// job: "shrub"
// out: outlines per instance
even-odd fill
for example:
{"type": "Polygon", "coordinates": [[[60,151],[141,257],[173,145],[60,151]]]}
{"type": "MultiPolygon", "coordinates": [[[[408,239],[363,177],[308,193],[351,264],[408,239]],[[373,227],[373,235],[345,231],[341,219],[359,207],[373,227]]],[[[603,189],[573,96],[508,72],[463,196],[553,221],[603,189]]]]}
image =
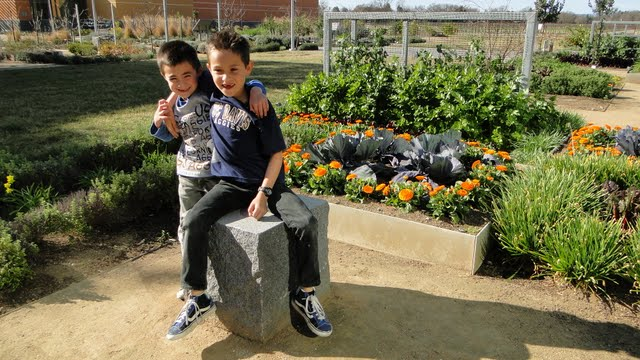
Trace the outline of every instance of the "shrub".
{"type": "Polygon", "coordinates": [[[253,52],[260,52],[279,51],[281,47],[281,45],[280,44],[273,42],[275,43],[268,43],[264,45],[256,46],[252,47],[251,50],[253,52]]]}
{"type": "Polygon", "coordinates": [[[94,45],[90,43],[73,42],[68,44],[68,50],[72,53],[76,55],[85,56],[92,56],[97,54],[97,50],[95,46],[94,45]]]}
{"type": "Polygon", "coordinates": [[[592,69],[582,68],[576,66],[565,64],[553,59],[547,59],[542,61],[537,61],[534,67],[536,70],[532,74],[531,88],[535,91],[540,91],[547,94],[566,95],[583,96],[606,99],[612,97],[612,91],[615,80],[612,75],[592,69]]]}
{"type": "Polygon", "coordinates": [[[15,291],[26,280],[32,277],[33,273],[29,266],[25,249],[21,246],[20,242],[12,240],[8,228],[4,222],[0,220],[0,290],[15,291]]]}
{"type": "Polygon", "coordinates": [[[304,51],[305,50],[318,50],[319,48],[318,44],[312,43],[302,43],[298,48],[298,50],[304,51]]]}

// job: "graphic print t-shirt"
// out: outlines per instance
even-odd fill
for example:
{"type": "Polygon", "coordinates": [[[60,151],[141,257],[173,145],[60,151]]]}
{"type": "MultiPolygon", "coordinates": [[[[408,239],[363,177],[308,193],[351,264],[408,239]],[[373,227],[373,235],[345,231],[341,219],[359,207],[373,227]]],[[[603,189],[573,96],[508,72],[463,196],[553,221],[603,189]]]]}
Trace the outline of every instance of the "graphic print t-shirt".
{"type": "MultiPolygon", "coordinates": [[[[274,110],[270,103],[269,113],[265,118],[259,119],[235,98],[223,97],[219,99],[212,98],[210,111],[214,146],[211,165],[212,175],[234,181],[257,186],[262,183],[271,155],[287,148],[274,110]]],[[[277,181],[285,181],[282,169],[277,181]]]]}
{"type": "Polygon", "coordinates": [[[211,124],[209,120],[209,116],[210,104],[208,96],[201,92],[196,92],[187,99],[178,98],[174,110],[174,117],[181,134],[183,141],[177,155],[177,174],[189,177],[211,177],[211,172],[210,166],[213,149],[213,144],[211,134],[211,124]]]}

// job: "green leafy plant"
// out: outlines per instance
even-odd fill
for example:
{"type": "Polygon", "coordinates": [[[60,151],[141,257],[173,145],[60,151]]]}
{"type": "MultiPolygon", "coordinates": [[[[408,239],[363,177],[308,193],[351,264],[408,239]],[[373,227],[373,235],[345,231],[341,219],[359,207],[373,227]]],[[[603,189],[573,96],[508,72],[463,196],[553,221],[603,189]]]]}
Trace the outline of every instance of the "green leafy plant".
{"type": "Polygon", "coordinates": [[[332,161],[330,164],[324,165],[317,165],[312,174],[308,178],[307,183],[303,187],[304,190],[313,194],[332,195],[340,195],[344,194],[344,185],[346,181],[346,174],[344,170],[342,170],[342,164],[336,161],[332,161]]]}
{"type": "Polygon", "coordinates": [[[27,259],[27,255],[20,242],[11,239],[9,229],[3,221],[0,221],[0,290],[14,291],[21,286],[22,283],[33,276],[33,272],[30,268],[27,259]]]}
{"type": "Polygon", "coordinates": [[[53,190],[51,186],[46,186],[31,184],[26,187],[13,191],[6,195],[4,201],[14,208],[11,214],[13,215],[26,212],[37,207],[50,205],[57,195],[53,190]]]}
{"type": "Polygon", "coordinates": [[[543,246],[540,250],[540,257],[544,271],[557,274],[569,282],[588,289],[604,291],[607,282],[616,283],[622,274],[623,266],[627,261],[622,244],[623,232],[619,222],[604,221],[594,216],[581,216],[579,217],[568,217],[551,229],[545,237],[543,246]]]}
{"type": "MultiPolygon", "coordinates": [[[[344,189],[346,198],[351,201],[363,203],[365,200],[377,198],[377,196],[381,192],[376,191],[378,186],[375,180],[371,178],[363,179],[358,179],[355,174],[351,174],[346,177],[347,180],[344,189]]],[[[382,187],[386,186],[382,183],[382,187]]]]}
{"type": "Polygon", "coordinates": [[[98,51],[97,51],[96,47],[91,44],[92,43],[71,42],[73,43],[69,43],[67,47],[70,52],[76,55],[85,56],[89,56],[96,55],[98,51]]]}

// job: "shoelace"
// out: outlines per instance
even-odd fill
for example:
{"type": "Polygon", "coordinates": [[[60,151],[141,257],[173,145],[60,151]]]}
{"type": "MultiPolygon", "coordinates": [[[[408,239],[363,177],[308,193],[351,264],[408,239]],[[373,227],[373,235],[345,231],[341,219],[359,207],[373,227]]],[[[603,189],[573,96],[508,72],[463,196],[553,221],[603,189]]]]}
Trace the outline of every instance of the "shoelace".
{"type": "MultiPolygon", "coordinates": [[[[179,316],[178,317],[175,322],[176,323],[185,322],[183,323],[188,324],[188,307],[193,304],[195,308],[195,314],[199,314],[200,310],[200,308],[196,300],[192,298],[190,298],[185,304],[182,309],[179,316]]],[[[195,320],[197,320],[197,315],[195,320]]]]}
{"type": "Polygon", "coordinates": [[[324,320],[325,318],[325,313],[323,308],[318,299],[315,295],[309,295],[306,297],[305,304],[305,311],[306,315],[310,318],[313,318],[314,313],[319,320],[324,320]],[[311,303],[311,308],[315,310],[313,311],[309,311],[309,303],[311,303]]]}

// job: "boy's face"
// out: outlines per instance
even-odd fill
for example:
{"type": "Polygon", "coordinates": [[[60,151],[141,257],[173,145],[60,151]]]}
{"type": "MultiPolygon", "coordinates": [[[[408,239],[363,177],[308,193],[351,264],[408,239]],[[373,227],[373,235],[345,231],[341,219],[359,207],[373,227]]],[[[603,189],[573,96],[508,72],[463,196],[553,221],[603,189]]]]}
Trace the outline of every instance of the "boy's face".
{"type": "Polygon", "coordinates": [[[246,77],[251,73],[253,66],[253,61],[246,65],[242,61],[241,56],[229,50],[224,50],[212,49],[209,53],[207,66],[211,73],[215,84],[226,97],[234,97],[241,101],[245,102],[249,99],[244,88],[246,77]]]}
{"type": "Polygon", "coordinates": [[[174,66],[164,65],[163,68],[163,75],[171,91],[183,98],[187,98],[195,92],[197,88],[197,81],[198,73],[189,62],[185,61],[174,66]]]}

